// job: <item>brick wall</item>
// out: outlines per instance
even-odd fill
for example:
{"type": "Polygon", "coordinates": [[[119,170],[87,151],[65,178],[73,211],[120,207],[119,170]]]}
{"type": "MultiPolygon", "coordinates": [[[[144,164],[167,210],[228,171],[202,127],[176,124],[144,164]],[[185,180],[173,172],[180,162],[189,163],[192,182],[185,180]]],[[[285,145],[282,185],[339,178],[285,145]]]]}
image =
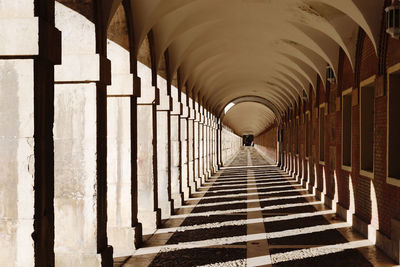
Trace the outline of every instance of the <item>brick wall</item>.
{"type": "MultiPolygon", "coordinates": [[[[339,51],[339,71],[337,84],[324,88],[324,83],[319,80],[317,90],[311,90],[312,94],[309,101],[301,102],[291,110],[287,111],[283,123],[272,128],[255,138],[255,143],[268,157],[275,158],[277,151],[277,130],[284,129],[282,149],[283,169],[309,182],[311,186],[316,185],[318,190],[325,193],[329,198],[336,200],[339,205],[346,209],[350,209],[350,199],[354,197],[355,215],[364,222],[373,226],[386,236],[391,237],[391,218],[400,219],[400,188],[386,183],[387,145],[387,93],[386,74],[379,72],[379,63],[383,59],[378,59],[373,44],[366,34],[360,33],[359,38],[357,55],[359,55],[358,63],[353,67],[343,50],[339,51]],[[375,104],[374,143],[374,173],[372,178],[360,175],[360,83],[373,75],[377,76],[375,104]],[[353,98],[352,109],[352,153],[351,172],[342,168],[342,105],[341,93],[349,88],[353,88],[352,93],[353,98]],[[324,164],[319,163],[319,122],[320,116],[325,116],[325,156],[324,164]],[[305,123],[307,110],[310,114],[310,132],[309,151],[310,157],[306,159],[305,123]],[[299,152],[297,157],[295,152],[296,142],[296,116],[300,117],[299,134],[299,152]],[[323,103],[328,103],[328,114],[320,114],[318,106],[323,103]],[[354,190],[354,196],[350,196],[350,182],[354,190]],[[303,167],[309,165],[309,173],[303,167]],[[374,214],[374,206],[377,206],[377,214],[374,214]]],[[[388,38],[387,53],[381,53],[385,58],[387,68],[400,63],[400,41],[388,38]]]]}
{"type": "Polygon", "coordinates": [[[255,138],[254,143],[255,143],[255,147],[261,151],[266,158],[273,164],[277,163],[277,143],[278,129],[276,125],[274,125],[255,138]]]}

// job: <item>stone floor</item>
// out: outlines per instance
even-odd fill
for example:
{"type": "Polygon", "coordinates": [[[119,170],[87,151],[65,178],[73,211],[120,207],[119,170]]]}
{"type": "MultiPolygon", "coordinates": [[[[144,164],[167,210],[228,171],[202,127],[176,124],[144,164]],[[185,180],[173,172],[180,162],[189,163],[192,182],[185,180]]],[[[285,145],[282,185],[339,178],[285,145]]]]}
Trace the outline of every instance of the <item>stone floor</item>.
{"type": "Polygon", "coordinates": [[[349,224],[338,219],[333,211],[328,209],[317,199],[290,177],[276,167],[271,165],[253,148],[243,148],[231,163],[220,171],[198,190],[171,219],[165,221],[162,228],[147,238],[143,247],[130,257],[116,258],[114,266],[238,266],[362,266],[394,266],[393,262],[367,240],[352,231],[349,224]]]}

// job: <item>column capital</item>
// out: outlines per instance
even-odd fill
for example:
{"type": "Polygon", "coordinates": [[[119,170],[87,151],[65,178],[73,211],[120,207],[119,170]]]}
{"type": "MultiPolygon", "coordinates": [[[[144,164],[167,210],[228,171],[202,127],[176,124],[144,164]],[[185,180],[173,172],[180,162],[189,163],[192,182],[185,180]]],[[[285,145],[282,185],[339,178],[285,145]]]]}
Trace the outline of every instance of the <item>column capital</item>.
{"type": "Polygon", "coordinates": [[[171,115],[181,115],[182,113],[182,103],[178,102],[176,97],[171,97],[172,101],[172,106],[171,115]]]}
{"type": "Polygon", "coordinates": [[[200,123],[201,121],[201,114],[197,111],[195,111],[195,121],[200,123]]]}
{"type": "Polygon", "coordinates": [[[136,76],[134,76],[133,79],[133,96],[140,97],[141,97],[141,78],[136,76]]]}
{"type": "Polygon", "coordinates": [[[130,96],[134,95],[134,79],[133,74],[124,74],[120,73],[122,74],[113,74],[112,77],[112,81],[111,85],[107,87],[107,95],[110,96],[130,96]]]}
{"type": "Polygon", "coordinates": [[[189,116],[189,107],[185,105],[182,105],[182,111],[181,118],[188,118],[189,116]]]}
{"type": "Polygon", "coordinates": [[[160,93],[158,88],[153,87],[146,89],[146,95],[144,96],[139,97],[137,100],[137,104],[140,105],[146,105],[153,104],[158,105],[160,101],[160,93]]]}
{"type": "Polygon", "coordinates": [[[104,56],[97,54],[72,54],[70,55],[63,55],[62,61],[62,65],[55,66],[55,75],[54,73],[56,83],[78,83],[99,82],[107,85],[111,85],[111,61],[104,56]]]}
{"type": "Polygon", "coordinates": [[[194,116],[196,116],[195,111],[192,107],[189,107],[189,114],[188,119],[193,120],[195,120],[196,117],[194,116]]]}
{"type": "Polygon", "coordinates": [[[170,111],[173,109],[173,105],[172,98],[171,96],[167,95],[165,91],[159,90],[160,91],[160,95],[159,100],[160,100],[157,106],[157,111],[170,111]]]}
{"type": "Polygon", "coordinates": [[[61,64],[61,32],[56,28],[43,19],[36,17],[2,17],[0,20],[0,30],[3,40],[8,40],[0,45],[0,56],[13,57],[13,56],[38,57],[45,59],[55,64],[61,64]]]}

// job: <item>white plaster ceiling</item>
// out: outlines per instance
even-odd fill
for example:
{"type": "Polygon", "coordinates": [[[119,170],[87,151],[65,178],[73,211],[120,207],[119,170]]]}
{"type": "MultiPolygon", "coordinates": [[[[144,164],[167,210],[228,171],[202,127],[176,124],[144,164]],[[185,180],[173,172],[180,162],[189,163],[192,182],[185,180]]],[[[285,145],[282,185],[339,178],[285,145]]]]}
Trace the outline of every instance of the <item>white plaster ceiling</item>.
{"type": "Polygon", "coordinates": [[[234,130],[235,133],[241,136],[250,134],[257,136],[273,123],[275,115],[269,108],[262,104],[253,102],[242,102],[232,107],[226,114],[223,118],[222,122],[229,127],[234,130]]]}
{"type": "MultiPolygon", "coordinates": [[[[249,95],[261,97],[273,103],[281,113],[291,107],[303,97],[303,90],[308,96],[310,86],[315,89],[318,75],[324,84],[327,63],[337,72],[338,68],[339,48],[342,48],[353,66],[355,61],[357,34],[360,26],[376,46],[379,35],[383,1],[377,0],[150,0],[131,0],[136,47],[141,47],[149,31],[153,29],[155,57],[159,66],[164,54],[168,49],[171,75],[175,80],[179,69],[181,84],[185,85],[184,91],[204,105],[207,109],[216,114],[234,99],[249,95]]],[[[116,7],[121,0],[115,0],[112,6],[116,7]]]]}

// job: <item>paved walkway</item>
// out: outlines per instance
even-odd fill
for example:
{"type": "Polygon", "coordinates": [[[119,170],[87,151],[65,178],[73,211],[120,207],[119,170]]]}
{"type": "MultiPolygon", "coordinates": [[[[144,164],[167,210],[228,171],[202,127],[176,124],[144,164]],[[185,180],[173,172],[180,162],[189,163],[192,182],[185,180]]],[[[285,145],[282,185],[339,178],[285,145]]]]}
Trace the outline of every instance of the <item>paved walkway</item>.
{"type": "Polygon", "coordinates": [[[192,266],[349,266],[393,266],[394,264],[368,241],[352,231],[349,224],[337,219],[334,212],[326,207],[294,180],[276,167],[268,164],[254,148],[243,148],[233,161],[214,176],[194,194],[172,218],[164,222],[163,227],[147,239],[143,248],[139,249],[135,255],[128,257],[115,259],[115,266],[177,266],[181,267],[192,266]]]}

